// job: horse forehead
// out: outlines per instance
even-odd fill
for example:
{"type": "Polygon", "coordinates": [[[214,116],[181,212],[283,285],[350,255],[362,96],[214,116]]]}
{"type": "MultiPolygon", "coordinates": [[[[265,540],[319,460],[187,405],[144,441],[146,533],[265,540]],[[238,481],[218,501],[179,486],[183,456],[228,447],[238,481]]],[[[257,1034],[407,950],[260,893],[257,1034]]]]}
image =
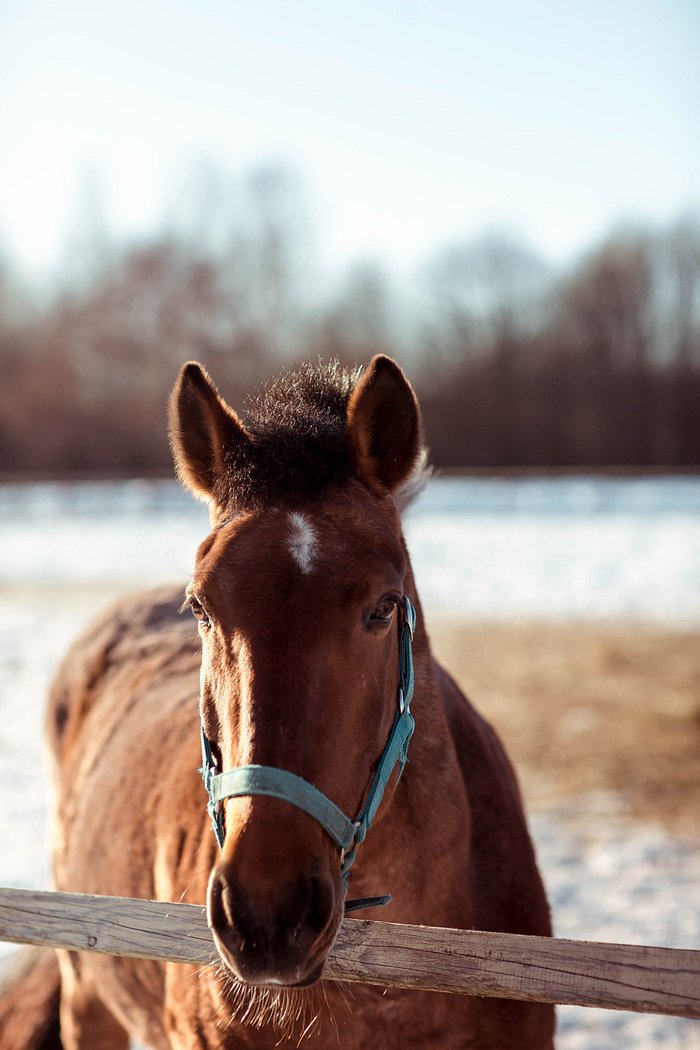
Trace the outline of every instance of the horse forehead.
{"type": "Polygon", "coordinates": [[[356,530],[351,527],[342,528],[337,521],[325,514],[315,514],[311,511],[291,510],[285,513],[280,533],[275,537],[275,546],[282,546],[293,566],[302,576],[311,576],[322,568],[327,574],[334,561],[349,553],[345,548],[351,546],[356,530]]]}
{"type": "Polygon", "coordinates": [[[322,508],[298,509],[286,511],[281,536],[278,532],[277,547],[281,542],[292,566],[300,576],[310,578],[319,575],[332,577],[344,569],[346,574],[350,565],[355,571],[361,566],[369,570],[379,571],[384,563],[402,567],[404,560],[401,537],[382,513],[369,513],[361,507],[349,512],[347,507],[328,505],[322,508]]]}
{"type": "Polygon", "coordinates": [[[287,520],[289,531],[286,541],[286,545],[293,562],[304,575],[310,574],[318,562],[318,557],[320,549],[320,538],[318,529],[312,522],[308,514],[297,511],[289,511],[287,520]]]}
{"type": "MultiPolygon", "coordinates": [[[[304,575],[309,574],[318,564],[322,543],[322,535],[325,530],[323,521],[320,517],[301,510],[274,509],[255,516],[247,516],[227,522],[219,529],[214,542],[202,546],[203,559],[218,567],[230,566],[238,572],[248,569],[258,573],[267,562],[271,568],[279,567],[281,554],[286,554],[286,560],[304,575]]],[[[329,548],[329,541],[326,535],[325,547],[329,548]]]]}
{"type": "Polygon", "coordinates": [[[251,576],[258,578],[280,575],[284,566],[301,580],[311,581],[333,578],[343,565],[379,568],[383,561],[402,563],[401,545],[390,524],[381,514],[367,513],[366,508],[327,505],[319,508],[274,508],[257,514],[243,515],[222,525],[200,550],[199,565],[205,576],[211,579],[219,575],[241,579],[251,576]]]}

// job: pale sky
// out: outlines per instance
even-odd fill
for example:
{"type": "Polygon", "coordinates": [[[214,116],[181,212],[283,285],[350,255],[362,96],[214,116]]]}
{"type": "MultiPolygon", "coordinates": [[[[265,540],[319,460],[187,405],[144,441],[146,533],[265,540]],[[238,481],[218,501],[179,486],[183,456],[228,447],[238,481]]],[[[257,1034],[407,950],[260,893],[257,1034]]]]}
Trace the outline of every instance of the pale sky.
{"type": "Polygon", "coordinates": [[[330,268],[371,256],[397,269],[425,262],[437,249],[495,227],[512,229],[547,257],[563,261],[594,242],[612,223],[632,217],[655,225],[700,202],[700,0],[590,0],[568,3],[561,0],[392,0],[245,0],[119,0],[0,0],[0,254],[18,263],[29,278],[46,276],[64,255],[88,196],[93,209],[97,198],[110,231],[121,238],[157,230],[174,207],[188,172],[202,159],[233,176],[266,161],[284,161],[300,174],[309,191],[321,255],[330,268]]]}

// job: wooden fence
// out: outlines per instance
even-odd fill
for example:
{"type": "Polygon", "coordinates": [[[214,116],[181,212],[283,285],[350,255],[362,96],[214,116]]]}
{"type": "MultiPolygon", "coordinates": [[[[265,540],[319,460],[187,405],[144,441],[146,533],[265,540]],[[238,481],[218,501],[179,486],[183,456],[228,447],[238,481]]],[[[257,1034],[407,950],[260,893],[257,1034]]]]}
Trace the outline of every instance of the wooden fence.
{"type": "MultiPolygon", "coordinates": [[[[700,1018],[700,951],[562,940],[509,934],[403,925],[349,918],[344,921],[324,972],[325,979],[444,992],[606,1008],[700,1018]]],[[[212,964],[218,959],[203,907],[132,899],[0,888],[0,940],[186,963],[212,964]]]]}

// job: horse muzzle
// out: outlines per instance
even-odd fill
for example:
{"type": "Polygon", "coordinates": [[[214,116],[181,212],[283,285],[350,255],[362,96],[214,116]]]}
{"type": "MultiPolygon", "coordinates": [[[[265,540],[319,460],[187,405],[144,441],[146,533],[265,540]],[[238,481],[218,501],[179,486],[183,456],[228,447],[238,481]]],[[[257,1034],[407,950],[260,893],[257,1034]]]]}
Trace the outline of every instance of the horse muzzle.
{"type": "Polygon", "coordinates": [[[221,959],[238,980],[251,985],[306,986],[319,979],[341,922],[343,913],[343,890],[327,872],[317,871],[312,875],[283,881],[278,877],[271,893],[268,886],[265,892],[245,886],[230,867],[219,863],[212,873],[209,883],[207,905],[208,921],[221,959]]]}

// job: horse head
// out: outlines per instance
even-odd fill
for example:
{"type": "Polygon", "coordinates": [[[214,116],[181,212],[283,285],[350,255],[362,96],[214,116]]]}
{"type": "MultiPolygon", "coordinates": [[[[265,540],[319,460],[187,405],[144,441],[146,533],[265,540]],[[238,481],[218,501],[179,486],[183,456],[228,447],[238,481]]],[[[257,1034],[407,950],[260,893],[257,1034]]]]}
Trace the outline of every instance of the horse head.
{"type": "MultiPolygon", "coordinates": [[[[360,376],[335,368],[298,370],[279,382],[242,419],[224,402],[204,368],[194,362],[184,365],[171,398],[170,431],[176,470],[187,489],[210,505],[211,531],[200,547],[185,600],[196,618],[201,641],[201,715],[206,753],[215,782],[264,768],[289,783],[302,783],[350,818],[363,811],[397,715],[401,633],[415,596],[396,497],[416,470],[422,448],[419,410],[412,390],[396,362],[379,355],[360,376]]],[[[342,919],[347,887],[347,852],[316,813],[281,792],[240,789],[214,804],[222,848],[209,878],[207,914],[222,961],[237,978],[249,984],[303,986],[318,979],[342,919]]],[[[389,807],[399,777],[392,763],[377,803],[379,822],[389,807]]]]}

